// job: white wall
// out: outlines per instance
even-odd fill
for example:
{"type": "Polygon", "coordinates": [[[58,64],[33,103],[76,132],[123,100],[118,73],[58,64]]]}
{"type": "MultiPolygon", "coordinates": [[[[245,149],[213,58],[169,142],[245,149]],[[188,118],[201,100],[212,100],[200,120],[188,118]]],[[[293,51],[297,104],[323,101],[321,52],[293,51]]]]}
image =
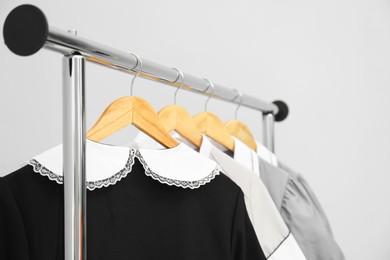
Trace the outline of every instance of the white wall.
{"type": "MultiPolygon", "coordinates": [[[[58,1],[39,0],[30,2],[44,10],[51,24],[62,29],[77,29],[79,35],[129,51],[160,63],[177,67],[194,75],[202,76],[269,101],[280,99],[287,101],[291,110],[290,118],[276,126],[276,148],[278,157],[304,174],[316,192],[326,211],[334,230],[336,238],[348,259],[390,259],[388,237],[390,233],[389,183],[390,175],[388,164],[390,152],[390,90],[390,2],[383,0],[340,0],[318,1],[301,0],[189,1],[170,0],[166,1],[58,1]]],[[[27,58],[18,57],[10,53],[4,44],[0,44],[0,121],[0,176],[17,168],[21,162],[61,141],[61,59],[58,54],[44,51],[27,58]]],[[[129,93],[130,76],[88,64],[87,71],[87,113],[89,127],[110,101],[129,93]]],[[[147,99],[157,109],[172,102],[174,89],[141,79],[135,82],[134,93],[147,99]]],[[[184,106],[192,113],[202,111],[205,97],[179,92],[178,103],[184,106]]],[[[238,117],[250,126],[257,137],[261,137],[261,114],[242,107],[238,117]]],[[[235,106],[212,100],[208,107],[224,120],[232,119],[235,106]]],[[[1,25],[10,9],[26,1],[4,0],[0,2],[0,19],[1,25]]],[[[132,130],[124,130],[110,141],[123,144],[131,140],[132,130]]]]}

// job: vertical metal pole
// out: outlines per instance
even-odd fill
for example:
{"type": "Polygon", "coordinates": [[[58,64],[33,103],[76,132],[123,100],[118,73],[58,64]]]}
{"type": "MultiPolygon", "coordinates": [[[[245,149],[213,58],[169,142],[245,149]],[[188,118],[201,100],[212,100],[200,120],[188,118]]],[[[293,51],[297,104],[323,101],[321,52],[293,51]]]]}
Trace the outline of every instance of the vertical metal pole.
{"type": "Polygon", "coordinates": [[[65,260],[86,260],[86,179],[85,150],[86,141],[85,112],[85,60],[83,56],[79,55],[71,55],[63,57],[63,160],[64,182],[64,188],[65,250],[65,260]]]}
{"type": "Polygon", "coordinates": [[[275,119],[273,114],[271,113],[266,113],[268,114],[263,114],[263,143],[271,152],[275,152],[274,145],[274,125],[275,119]]]}

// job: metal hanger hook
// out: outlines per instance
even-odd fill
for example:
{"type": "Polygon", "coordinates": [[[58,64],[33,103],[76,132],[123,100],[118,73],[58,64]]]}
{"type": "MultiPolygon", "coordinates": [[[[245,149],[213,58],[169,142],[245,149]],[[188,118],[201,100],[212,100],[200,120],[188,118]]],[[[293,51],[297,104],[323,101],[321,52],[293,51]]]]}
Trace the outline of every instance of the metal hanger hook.
{"type": "Polygon", "coordinates": [[[236,98],[240,97],[240,102],[237,107],[235,111],[235,120],[237,120],[237,116],[238,112],[239,109],[242,104],[243,100],[243,93],[240,91],[236,89],[233,90],[238,93],[237,94],[237,95],[232,101],[236,100],[236,98]]]}
{"type": "Polygon", "coordinates": [[[205,103],[204,109],[206,113],[207,112],[207,108],[209,101],[211,98],[213,94],[215,89],[214,84],[207,79],[204,79],[207,83],[208,84],[206,89],[202,92],[206,92],[211,86],[211,90],[210,94],[207,99],[205,103]]]}
{"type": "Polygon", "coordinates": [[[136,69],[140,63],[140,68],[133,78],[132,79],[130,89],[130,96],[133,96],[133,92],[134,82],[136,78],[140,75],[143,69],[143,64],[142,60],[138,55],[134,53],[129,53],[132,55],[136,58],[137,62],[136,66],[130,70],[136,69]]]}
{"type": "Polygon", "coordinates": [[[174,96],[174,103],[176,106],[177,95],[178,91],[182,88],[184,81],[184,73],[180,70],[174,67],[172,68],[177,71],[178,75],[178,77],[176,81],[174,82],[177,82],[181,77],[181,82],[180,84],[175,91],[174,96]]]}

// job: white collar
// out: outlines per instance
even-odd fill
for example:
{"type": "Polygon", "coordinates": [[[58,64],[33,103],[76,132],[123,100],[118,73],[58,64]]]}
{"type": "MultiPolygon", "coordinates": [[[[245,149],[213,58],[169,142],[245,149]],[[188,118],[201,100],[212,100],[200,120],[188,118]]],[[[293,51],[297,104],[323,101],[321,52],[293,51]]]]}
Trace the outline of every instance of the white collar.
{"type": "MultiPolygon", "coordinates": [[[[138,149],[114,146],[97,143],[87,140],[86,151],[86,167],[87,189],[92,190],[113,185],[118,181],[127,176],[131,171],[136,156],[145,169],[145,174],[162,183],[179,187],[195,189],[211,181],[219,173],[220,167],[213,161],[205,158],[194,151],[184,144],[180,144],[174,148],[158,150],[144,149],[138,149]]],[[[39,173],[58,183],[63,183],[63,170],[62,145],[57,146],[34,157],[27,163],[33,166],[35,172],[39,173]]]]}
{"type": "MultiPolygon", "coordinates": [[[[141,148],[146,149],[150,149],[157,150],[164,149],[164,147],[146,134],[140,131],[131,142],[126,145],[128,147],[136,148],[137,149],[141,148]]],[[[186,145],[193,150],[196,150],[196,147],[190,142],[184,138],[180,136],[177,132],[174,131],[170,133],[170,136],[177,140],[177,141],[186,145]]]]}
{"type": "MultiPolygon", "coordinates": [[[[233,159],[240,164],[260,177],[260,171],[258,155],[246,145],[236,138],[232,137],[234,140],[234,155],[233,159]]],[[[202,141],[201,147],[199,152],[206,157],[210,158],[212,153],[212,149],[217,149],[210,139],[207,137],[203,136],[202,141]]]]}
{"type": "Polygon", "coordinates": [[[276,167],[278,166],[278,161],[276,155],[273,153],[266,147],[262,144],[260,142],[256,141],[257,153],[260,158],[266,161],[272,165],[276,167]]]}
{"type": "Polygon", "coordinates": [[[234,142],[234,160],[241,164],[245,167],[259,176],[260,176],[259,163],[259,159],[257,153],[251,149],[245,144],[238,139],[234,137],[233,136],[234,142]]]}

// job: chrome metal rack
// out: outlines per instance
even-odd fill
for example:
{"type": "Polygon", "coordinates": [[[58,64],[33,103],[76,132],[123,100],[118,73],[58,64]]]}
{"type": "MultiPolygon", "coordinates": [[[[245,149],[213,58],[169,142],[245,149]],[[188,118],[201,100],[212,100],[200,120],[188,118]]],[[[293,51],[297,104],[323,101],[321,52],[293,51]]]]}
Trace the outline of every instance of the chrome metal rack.
{"type": "MultiPolygon", "coordinates": [[[[134,74],[138,73],[138,59],[133,55],[92,41],[63,30],[58,29],[49,25],[45,15],[39,8],[31,5],[21,5],[12,10],[6,19],[3,29],[4,42],[13,53],[23,56],[29,56],[44,48],[63,54],[63,141],[65,224],[65,260],[86,260],[86,208],[85,165],[86,127],[85,112],[85,60],[127,73],[134,74]]],[[[288,108],[281,100],[273,103],[268,103],[243,93],[238,99],[237,91],[215,84],[212,92],[205,80],[185,73],[184,82],[178,82],[179,74],[177,70],[142,58],[143,67],[140,73],[141,77],[178,87],[182,83],[182,89],[204,95],[210,95],[215,98],[238,104],[263,112],[263,143],[273,151],[274,147],[274,121],[282,121],[287,117],[288,108]]]]}

